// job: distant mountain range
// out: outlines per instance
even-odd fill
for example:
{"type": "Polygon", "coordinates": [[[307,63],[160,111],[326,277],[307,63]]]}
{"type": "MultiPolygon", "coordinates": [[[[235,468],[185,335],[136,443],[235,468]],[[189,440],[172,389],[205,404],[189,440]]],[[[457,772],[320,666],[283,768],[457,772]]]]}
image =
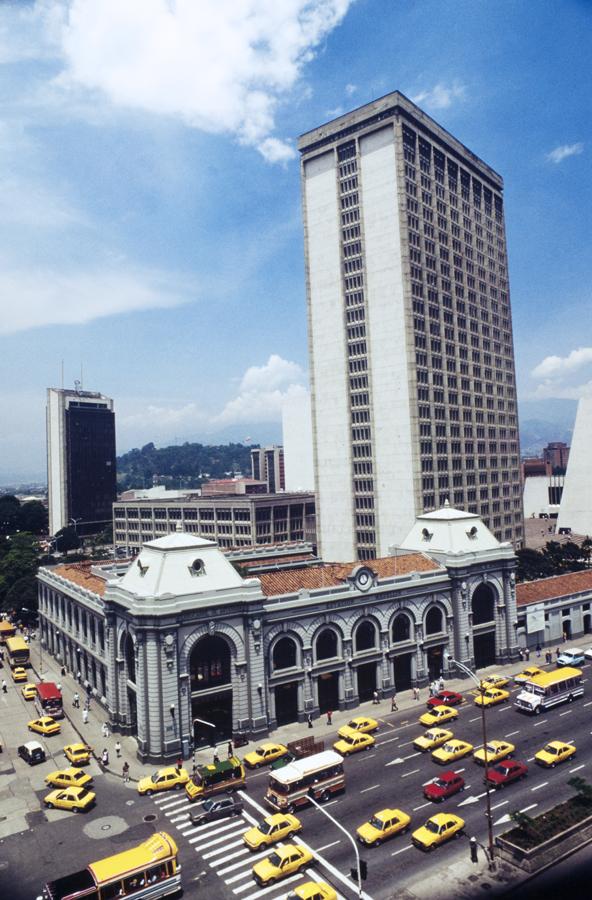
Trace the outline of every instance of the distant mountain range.
{"type": "Polygon", "coordinates": [[[538,401],[525,401],[519,404],[519,417],[521,452],[523,456],[536,456],[540,454],[543,447],[551,441],[562,441],[571,446],[577,406],[577,400],[567,400],[549,399],[538,401]]]}

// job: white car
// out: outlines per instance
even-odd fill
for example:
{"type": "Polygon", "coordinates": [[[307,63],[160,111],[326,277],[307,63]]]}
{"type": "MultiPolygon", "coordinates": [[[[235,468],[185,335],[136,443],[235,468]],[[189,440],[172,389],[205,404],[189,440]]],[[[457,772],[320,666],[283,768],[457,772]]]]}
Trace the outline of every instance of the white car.
{"type": "Polygon", "coordinates": [[[557,666],[579,666],[584,662],[586,657],[584,651],[579,648],[570,648],[560,653],[556,660],[557,666]]]}
{"type": "Polygon", "coordinates": [[[584,655],[587,660],[592,660],[592,647],[590,648],[589,648],[585,651],[584,655]]]}

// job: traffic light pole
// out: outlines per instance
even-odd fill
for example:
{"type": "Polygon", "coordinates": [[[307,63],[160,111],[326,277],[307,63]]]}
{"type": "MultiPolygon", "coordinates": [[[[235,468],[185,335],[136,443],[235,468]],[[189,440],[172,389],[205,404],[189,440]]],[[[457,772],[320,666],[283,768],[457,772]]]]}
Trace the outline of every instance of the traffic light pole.
{"type": "Polygon", "coordinates": [[[358,896],[361,900],[363,896],[361,870],[361,862],[358,848],[355,840],[344,827],[323,808],[314,798],[311,791],[308,795],[309,801],[333,823],[348,839],[352,844],[356,858],[358,879],[358,896]]]}
{"type": "Polygon", "coordinates": [[[489,764],[488,766],[486,721],[485,708],[483,701],[483,697],[484,689],[482,680],[464,664],[448,656],[448,661],[454,665],[473,680],[479,689],[481,698],[481,717],[483,744],[485,784],[486,802],[486,814],[488,829],[488,861],[489,869],[495,869],[493,829],[491,809],[490,786],[488,778],[489,764]]]}

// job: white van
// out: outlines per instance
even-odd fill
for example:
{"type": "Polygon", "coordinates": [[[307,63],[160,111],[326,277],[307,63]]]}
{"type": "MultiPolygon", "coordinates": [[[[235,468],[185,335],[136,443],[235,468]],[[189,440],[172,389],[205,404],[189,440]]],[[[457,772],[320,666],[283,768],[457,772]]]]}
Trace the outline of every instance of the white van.
{"type": "Polygon", "coordinates": [[[558,657],[556,661],[558,666],[581,666],[585,661],[585,655],[584,650],[577,648],[565,649],[558,657]]]}

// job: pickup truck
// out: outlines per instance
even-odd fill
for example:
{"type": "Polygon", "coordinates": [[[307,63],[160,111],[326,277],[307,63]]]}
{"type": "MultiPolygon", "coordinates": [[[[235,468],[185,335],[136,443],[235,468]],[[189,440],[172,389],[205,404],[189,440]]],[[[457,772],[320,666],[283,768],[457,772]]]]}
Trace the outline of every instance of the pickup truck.
{"type": "Polygon", "coordinates": [[[581,666],[585,661],[585,655],[584,650],[577,648],[572,648],[567,650],[562,651],[556,660],[557,666],[581,666]]]}

